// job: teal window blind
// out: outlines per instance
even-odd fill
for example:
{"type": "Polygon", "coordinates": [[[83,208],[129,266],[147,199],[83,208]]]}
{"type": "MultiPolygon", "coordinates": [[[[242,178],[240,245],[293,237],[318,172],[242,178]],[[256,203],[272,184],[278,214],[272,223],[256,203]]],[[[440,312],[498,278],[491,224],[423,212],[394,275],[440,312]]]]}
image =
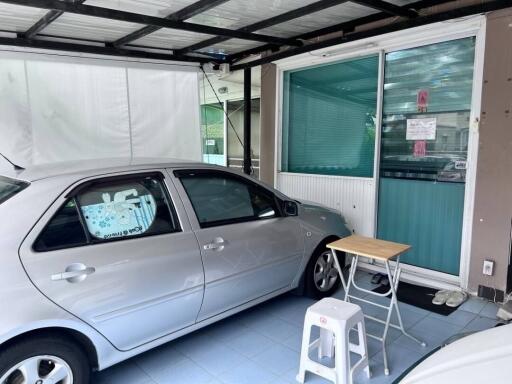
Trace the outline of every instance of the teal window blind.
{"type": "Polygon", "coordinates": [[[377,56],[363,58],[299,70],[285,72],[284,78],[282,147],[282,159],[281,170],[285,172],[364,177],[373,177],[376,116],[379,60],[377,56]]]}

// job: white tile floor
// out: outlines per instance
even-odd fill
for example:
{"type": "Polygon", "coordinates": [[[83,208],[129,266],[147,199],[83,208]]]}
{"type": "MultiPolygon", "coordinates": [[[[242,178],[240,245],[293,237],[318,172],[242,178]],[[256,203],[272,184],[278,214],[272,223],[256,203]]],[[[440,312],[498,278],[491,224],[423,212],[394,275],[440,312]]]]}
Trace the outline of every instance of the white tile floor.
{"type": "MultiPolygon", "coordinates": [[[[181,338],[95,375],[92,382],[96,384],[269,384],[294,383],[298,369],[303,320],[306,309],[312,304],[312,300],[288,294],[181,338]]],[[[461,332],[484,330],[495,325],[497,308],[495,304],[476,298],[471,298],[450,316],[443,316],[406,304],[400,304],[404,324],[411,334],[420,337],[428,343],[428,347],[423,348],[391,328],[388,350],[391,372],[390,376],[384,376],[380,343],[372,339],[368,339],[372,377],[370,381],[360,374],[356,379],[356,383],[369,383],[373,384],[390,383],[406,369],[449,337],[461,332]]],[[[357,278],[360,285],[373,288],[370,282],[371,276],[365,272],[358,272],[357,278]]],[[[380,309],[362,303],[363,312],[379,316],[380,309]]],[[[379,324],[367,320],[367,331],[374,333],[383,330],[379,324]]],[[[329,383],[309,373],[306,378],[306,383],[329,383]]],[[[334,296],[341,297],[341,291],[334,296]]]]}

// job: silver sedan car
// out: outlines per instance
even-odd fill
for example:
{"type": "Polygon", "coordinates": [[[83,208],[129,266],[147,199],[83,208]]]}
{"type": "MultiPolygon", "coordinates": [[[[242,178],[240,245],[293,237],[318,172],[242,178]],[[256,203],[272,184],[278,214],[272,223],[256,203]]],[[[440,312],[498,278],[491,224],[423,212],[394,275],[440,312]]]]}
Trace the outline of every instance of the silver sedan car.
{"type": "Polygon", "coordinates": [[[327,242],[349,235],[343,217],[334,210],[292,199],[258,181],[226,168],[195,163],[153,159],[128,160],[107,159],[100,161],[86,161],[41,166],[4,172],[0,177],[0,346],[0,384],[88,384],[91,370],[101,370],[162,344],[293,289],[317,299],[331,294],[337,289],[339,279],[331,254],[324,248],[327,242]]]}

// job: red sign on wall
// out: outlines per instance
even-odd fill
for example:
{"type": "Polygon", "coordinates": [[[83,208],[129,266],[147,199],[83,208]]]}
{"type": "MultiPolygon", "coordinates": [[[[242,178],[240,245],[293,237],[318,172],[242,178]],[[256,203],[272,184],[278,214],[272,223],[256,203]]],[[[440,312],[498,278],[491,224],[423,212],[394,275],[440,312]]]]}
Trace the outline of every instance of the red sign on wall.
{"type": "Polygon", "coordinates": [[[417,108],[418,112],[427,112],[429,95],[429,91],[427,90],[419,90],[417,96],[417,108]]]}
{"type": "Polygon", "coordinates": [[[414,144],[414,151],[413,153],[414,157],[425,157],[426,155],[426,141],[424,140],[416,140],[414,144]]]}

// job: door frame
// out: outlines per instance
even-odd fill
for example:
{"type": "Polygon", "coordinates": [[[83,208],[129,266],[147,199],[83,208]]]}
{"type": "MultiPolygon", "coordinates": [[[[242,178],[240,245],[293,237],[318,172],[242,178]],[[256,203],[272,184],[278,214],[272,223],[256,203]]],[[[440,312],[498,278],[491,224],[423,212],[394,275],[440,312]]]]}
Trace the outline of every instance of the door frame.
{"type": "MultiPolygon", "coordinates": [[[[276,91],[275,140],[274,175],[274,185],[278,186],[278,177],[281,172],[283,107],[284,71],[303,69],[313,66],[332,63],[374,55],[380,55],[378,92],[377,99],[377,115],[374,174],[372,179],[374,191],[373,233],[367,234],[375,237],[377,224],[379,168],[380,160],[380,132],[382,117],[384,57],[386,53],[469,37],[476,37],[472,97],[466,178],[459,276],[452,275],[415,266],[402,264],[402,279],[441,288],[460,288],[467,291],[471,253],[471,244],[479,133],[479,121],[481,109],[481,101],[485,47],[486,15],[477,15],[472,17],[456,19],[377,36],[319,50],[277,61],[276,91]]],[[[382,264],[362,263],[368,270],[384,271],[382,264]]],[[[344,176],[331,176],[342,181],[344,176]]]]}

